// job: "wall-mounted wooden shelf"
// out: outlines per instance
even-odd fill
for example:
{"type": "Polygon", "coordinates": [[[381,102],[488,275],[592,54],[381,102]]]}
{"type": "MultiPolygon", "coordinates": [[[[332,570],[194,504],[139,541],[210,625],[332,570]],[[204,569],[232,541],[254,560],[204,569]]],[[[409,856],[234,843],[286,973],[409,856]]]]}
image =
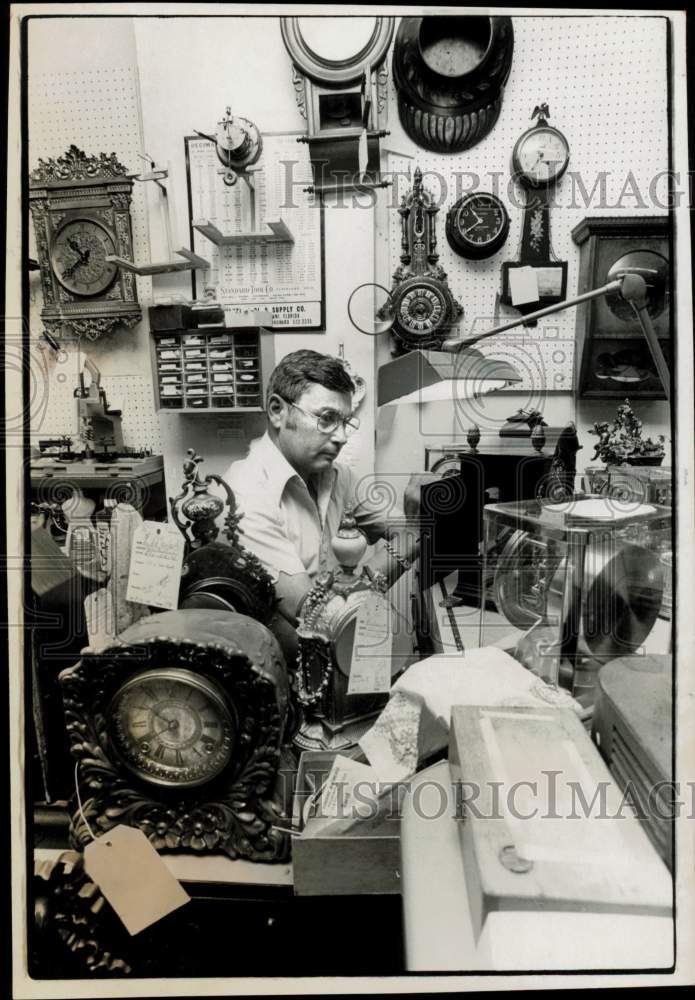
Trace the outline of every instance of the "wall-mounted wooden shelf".
{"type": "Polygon", "coordinates": [[[107,256],[105,260],[116,264],[122,269],[141,276],[147,276],[184,271],[195,269],[206,269],[210,268],[210,262],[189,250],[183,248],[176,251],[183,259],[166,262],[138,265],[128,259],[112,255],[107,256]]]}
{"type": "Polygon", "coordinates": [[[293,244],[295,240],[293,235],[283,220],[266,222],[268,230],[226,235],[222,234],[215,224],[206,220],[198,220],[192,224],[193,228],[219,247],[277,243],[284,244],[293,244]]]}

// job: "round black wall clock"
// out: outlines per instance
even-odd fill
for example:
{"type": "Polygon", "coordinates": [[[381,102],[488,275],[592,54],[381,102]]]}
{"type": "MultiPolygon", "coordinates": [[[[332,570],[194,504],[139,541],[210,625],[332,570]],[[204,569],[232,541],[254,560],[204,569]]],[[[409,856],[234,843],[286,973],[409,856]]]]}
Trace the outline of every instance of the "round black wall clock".
{"type": "Polygon", "coordinates": [[[503,202],[493,194],[484,192],[476,192],[465,195],[454,204],[447,214],[446,223],[446,235],[450,246],[459,255],[468,259],[477,260],[488,258],[498,251],[505,243],[509,230],[509,217],[503,202]]]}

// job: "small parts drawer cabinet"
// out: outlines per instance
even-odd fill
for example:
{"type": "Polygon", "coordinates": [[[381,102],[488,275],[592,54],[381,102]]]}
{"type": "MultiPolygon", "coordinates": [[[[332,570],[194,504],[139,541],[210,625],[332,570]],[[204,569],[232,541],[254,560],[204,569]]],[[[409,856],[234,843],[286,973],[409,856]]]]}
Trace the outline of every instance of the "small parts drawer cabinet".
{"type": "Polygon", "coordinates": [[[237,329],[215,327],[208,330],[153,331],[153,352],[159,409],[184,411],[229,409],[242,410],[258,410],[262,408],[264,380],[272,369],[272,336],[269,331],[257,327],[237,329]]]}

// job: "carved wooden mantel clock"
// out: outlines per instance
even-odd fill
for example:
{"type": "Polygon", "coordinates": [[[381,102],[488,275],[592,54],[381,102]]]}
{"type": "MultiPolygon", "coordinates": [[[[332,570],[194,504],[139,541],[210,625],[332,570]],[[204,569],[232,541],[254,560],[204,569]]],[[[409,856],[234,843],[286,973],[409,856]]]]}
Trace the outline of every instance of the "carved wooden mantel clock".
{"type": "Polygon", "coordinates": [[[119,268],[111,258],[118,257],[134,260],[130,210],[133,182],[114,153],[89,156],[72,144],[65,154],[55,159],[39,160],[39,166],[30,174],[29,201],[34,223],[44,302],[42,319],[48,332],[59,338],[65,330],[92,340],[110,333],[120,324],[130,328],[141,319],[134,274],[119,268]]]}
{"type": "Polygon", "coordinates": [[[435,217],[439,209],[422,184],[422,174],[419,167],[415,169],[413,188],[403,199],[399,210],[402,227],[402,243],[401,264],[393,275],[393,285],[388,303],[378,313],[380,319],[393,319],[392,333],[395,340],[394,353],[401,354],[417,348],[438,349],[445,339],[452,336],[451,329],[463,314],[463,308],[454,298],[448,286],[446,273],[438,262],[435,217]]]}
{"type": "Polygon", "coordinates": [[[567,262],[558,260],[553,254],[550,237],[550,203],[552,191],[566,170],[569,160],[569,145],[564,135],[546,122],[550,112],[547,104],[541,104],[534,109],[532,117],[539,118],[534,126],[521,135],[515,144],[512,156],[513,176],[528,192],[522,227],[520,258],[517,262],[505,262],[502,266],[502,303],[512,305],[524,314],[566,299],[567,273],[567,262]],[[533,301],[520,302],[512,294],[510,272],[523,267],[532,267],[538,287],[538,298],[533,301]]]}
{"type": "Polygon", "coordinates": [[[76,847],[84,847],[92,837],[122,823],[142,829],[156,849],[215,853],[261,861],[284,861],[289,853],[288,835],[280,828],[286,816],[286,800],[280,768],[289,708],[289,683],[281,648],[271,631],[255,617],[268,621],[275,604],[274,586],[258,560],[242,546],[234,495],[226,488],[229,509],[224,522],[227,544],[216,543],[215,517],[223,513],[225,504],[206,489],[222,482],[218,476],[200,477],[197,466],[203,459],[189,451],[183,490],[172,502],[173,517],[189,543],[178,610],[147,616],[125,630],[102,650],[84,649],[80,662],[60,674],[67,730],[77,767],[78,807],[71,821],[71,839],[76,847]]]}

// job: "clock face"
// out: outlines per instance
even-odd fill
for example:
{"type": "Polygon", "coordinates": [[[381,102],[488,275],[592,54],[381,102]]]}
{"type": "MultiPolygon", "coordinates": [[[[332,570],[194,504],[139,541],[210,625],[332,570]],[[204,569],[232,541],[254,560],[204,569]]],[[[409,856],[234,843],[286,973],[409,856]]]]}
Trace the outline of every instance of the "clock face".
{"type": "Polygon", "coordinates": [[[501,248],[507,237],[509,229],[509,218],[505,207],[499,198],[491,194],[482,192],[465,195],[448,213],[446,229],[447,239],[454,250],[464,256],[476,259],[482,259],[491,255],[501,248]]]}
{"type": "Polygon", "coordinates": [[[514,151],[514,168],[530,185],[539,186],[549,184],[559,179],[564,172],[569,162],[569,147],[566,139],[559,131],[547,125],[541,125],[530,130],[519,138],[514,151]]]}
{"type": "Polygon", "coordinates": [[[425,337],[431,335],[439,329],[448,315],[447,301],[443,292],[434,285],[426,283],[407,286],[396,303],[396,314],[399,325],[407,332],[419,337],[425,337]]]}
{"type": "Polygon", "coordinates": [[[133,676],[116,692],[109,707],[111,742],[122,762],[141,779],[160,785],[187,787],[203,784],[218,776],[230,761],[233,749],[236,726],[230,709],[222,691],[214,682],[184,669],[165,668],[146,671],[133,676]]]}
{"type": "Polygon", "coordinates": [[[106,260],[107,255],[116,255],[116,247],[110,234],[106,228],[91,219],[74,219],[63,225],[56,235],[51,249],[51,266],[58,281],[67,290],[76,295],[83,296],[93,296],[101,294],[114,282],[118,269],[117,265],[106,260]]]}

